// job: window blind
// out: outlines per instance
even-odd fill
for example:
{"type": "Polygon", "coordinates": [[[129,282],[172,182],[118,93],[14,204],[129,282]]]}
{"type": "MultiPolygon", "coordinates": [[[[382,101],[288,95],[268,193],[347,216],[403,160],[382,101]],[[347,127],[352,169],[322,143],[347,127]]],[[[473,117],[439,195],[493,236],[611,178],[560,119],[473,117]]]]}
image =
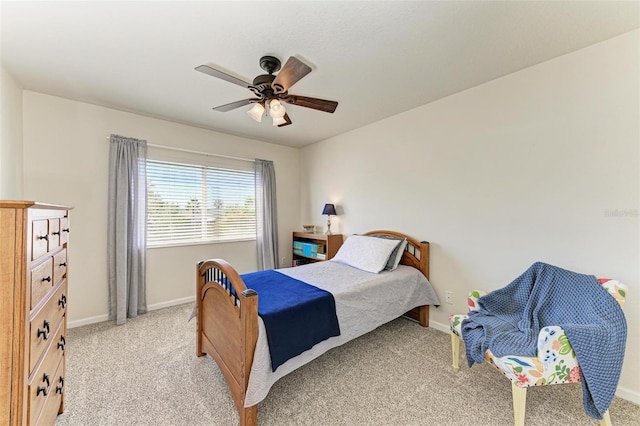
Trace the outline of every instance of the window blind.
{"type": "Polygon", "coordinates": [[[147,163],[147,185],[148,205],[147,228],[147,243],[151,246],[226,241],[256,238],[255,191],[255,171],[202,164],[191,164],[149,159],[147,163]]]}

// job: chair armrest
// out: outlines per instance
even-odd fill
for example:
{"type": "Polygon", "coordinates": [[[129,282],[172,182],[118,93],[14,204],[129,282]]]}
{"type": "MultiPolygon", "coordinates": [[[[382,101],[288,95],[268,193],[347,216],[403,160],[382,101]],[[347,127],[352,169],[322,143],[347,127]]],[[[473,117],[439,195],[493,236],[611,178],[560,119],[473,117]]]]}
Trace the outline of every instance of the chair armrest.
{"type": "Polygon", "coordinates": [[[450,331],[454,334],[460,337],[462,337],[461,328],[462,321],[468,317],[467,315],[453,314],[449,316],[450,327],[450,331]]]}
{"type": "MultiPolygon", "coordinates": [[[[451,332],[456,335],[462,337],[461,328],[461,324],[463,320],[467,318],[467,315],[459,314],[452,314],[449,318],[451,332]]],[[[487,294],[487,292],[483,290],[473,290],[468,293],[468,297],[467,301],[468,311],[471,311],[477,309],[477,300],[483,295],[487,294]]]]}
{"type": "MultiPolygon", "coordinates": [[[[463,320],[467,318],[467,315],[461,314],[452,314],[449,318],[451,332],[456,335],[462,337],[461,328],[461,324],[463,320]]],[[[482,290],[473,290],[468,293],[468,297],[467,301],[468,311],[471,311],[477,309],[477,300],[483,295],[487,294],[487,292],[482,290]]]]}
{"type": "Polygon", "coordinates": [[[467,301],[468,311],[478,310],[477,309],[478,307],[477,302],[480,297],[485,295],[489,293],[488,292],[483,290],[472,290],[472,291],[468,293],[468,297],[467,301]]]}
{"type": "Polygon", "coordinates": [[[626,285],[616,280],[604,278],[600,278],[598,281],[602,287],[606,289],[610,293],[612,297],[617,300],[621,307],[625,306],[624,305],[628,288],[626,285]]]}

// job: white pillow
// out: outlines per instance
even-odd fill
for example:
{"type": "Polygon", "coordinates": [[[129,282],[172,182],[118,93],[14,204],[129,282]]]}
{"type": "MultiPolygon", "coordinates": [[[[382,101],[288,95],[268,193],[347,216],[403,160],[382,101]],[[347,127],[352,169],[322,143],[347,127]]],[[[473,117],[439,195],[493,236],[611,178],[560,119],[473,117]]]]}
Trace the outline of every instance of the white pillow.
{"type": "Polygon", "coordinates": [[[398,266],[401,260],[403,254],[405,250],[407,244],[407,240],[403,239],[397,247],[396,254],[393,265],[390,269],[389,266],[389,261],[387,264],[385,269],[391,271],[395,270],[398,266]]]}
{"type": "Polygon", "coordinates": [[[384,269],[390,271],[394,271],[398,266],[400,262],[406,246],[407,242],[406,238],[403,238],[386,235],[372,235],[377,238],[389,239],[397,241],[398,243],[396,247],[392,252],[386,264],[384,269]]]}
{"type": "Polygon", "coordinates": [[[367,236],[355,235],[348,237],[336,254],[331,260],[341,263],[369,272],[378,273],[384,269],[391,254],[398,244],[398,240],[385,239],[367,236]]]}

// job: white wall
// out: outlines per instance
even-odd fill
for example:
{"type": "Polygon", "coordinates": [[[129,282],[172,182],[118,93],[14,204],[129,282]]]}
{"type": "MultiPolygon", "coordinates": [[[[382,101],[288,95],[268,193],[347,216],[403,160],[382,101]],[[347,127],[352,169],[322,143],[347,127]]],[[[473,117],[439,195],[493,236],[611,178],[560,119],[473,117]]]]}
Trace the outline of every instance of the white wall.
{"type": "Polygon", "coordinates": [[[443,301],[445,290],[453,291],[454,304],[431,310],[432,324],[446,331],[449,314],[465,312],[466,293],[473,288],[496,289],[504,286],[539,259],[578,272],[619,279],[630,286],[625,310],[629,328],[627,351],[618,394],[640,404],[640,332],[639,216],[640,32],[635,31],[521,71],[343,135],[304,148],[302,155],[303,186],[302,221],[321,225],[326,221],[320,214],[323,203],[336,202],[344,212],[332,224],[332,229],[348,234],[375,229],[394,229],[431,242],[431,280],[443,301]]]}
{"type": "Polygon", "coordinates": [[[22,87],[4,67],[0,66],[0,199],[22,199],[22,147],[23,143],[22,132],[22,87]]]}
{"type": "MultiPolygon", "coordinates": [[[[233,136],[33,92],[24,91],[24,197],[40,201],[75,206],[71,214],[70,276],[69,285],[69,320],[72,325],[106,319],[108,294],[106,271],[106,245],[109,143],[106,137],[112,133],[143,139],[151,143],[244,158],[260,158],[273,160],[276,168],[279,236],[279,249],[290,262],[291,230],[297,228],[299,223],[299,150],[291,148],[233,136]]],[[[192,299],[195,294],[195,266],[197,261],[217,257],[225,258],[242,273],[257,269],[255,241],[182,247],[149,249],[147,263],[147,302],[152,308],[192,299]]]]}

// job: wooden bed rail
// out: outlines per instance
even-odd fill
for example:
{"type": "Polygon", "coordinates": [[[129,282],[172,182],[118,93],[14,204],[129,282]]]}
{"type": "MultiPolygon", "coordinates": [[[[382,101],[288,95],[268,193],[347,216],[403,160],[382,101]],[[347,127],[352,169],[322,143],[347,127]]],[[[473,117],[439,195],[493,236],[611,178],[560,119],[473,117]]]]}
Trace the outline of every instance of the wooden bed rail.
{"type": "Polygon", "coordinates": [[[197,303],[196,326],[197,330],[196,353],[198,357],[208,354],[216,361],[229,387],[240,418],[240,426],[257,426],[257,405],[245,409],[244,404],[258,333],[258,295],[253,289],[248,289],[235,269],[221,258],[197,262],[197,303]],[[204,309],[205,299],[207,304],[216,309],[204,309]]]}

